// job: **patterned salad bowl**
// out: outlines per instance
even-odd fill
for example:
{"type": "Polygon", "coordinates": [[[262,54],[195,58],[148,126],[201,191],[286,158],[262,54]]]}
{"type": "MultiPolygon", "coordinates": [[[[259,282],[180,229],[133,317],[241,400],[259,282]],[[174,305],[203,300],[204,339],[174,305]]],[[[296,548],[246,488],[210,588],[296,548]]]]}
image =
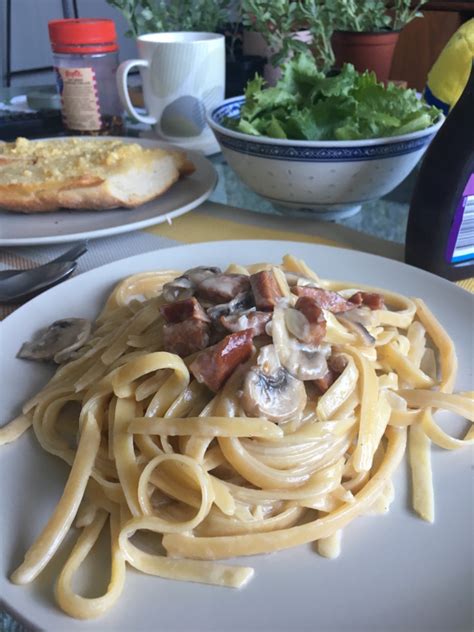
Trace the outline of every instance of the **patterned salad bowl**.
{"type": "Polygon", "coordinates": [[[241,96],[226,100],[208,114],[208,122],[220,145],[227,162],[245,184],[254,191],[279,207],[302,210],[322,219],[338,219],[351,216],[359,211],[362,203],[382,197],[397,187],[416,165],[444,120],[443,116],[433,125],[420,131],[393,137],[350,141],[298,141],[254,136],[231,130],[224,126],[225,117],[237,118],[245,98],[241,96]]]}

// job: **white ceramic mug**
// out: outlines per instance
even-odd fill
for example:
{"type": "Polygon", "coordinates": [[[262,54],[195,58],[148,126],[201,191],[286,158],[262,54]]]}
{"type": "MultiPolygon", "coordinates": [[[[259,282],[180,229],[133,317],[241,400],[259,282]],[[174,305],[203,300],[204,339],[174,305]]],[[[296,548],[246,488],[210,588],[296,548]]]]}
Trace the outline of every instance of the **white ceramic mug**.
{"type": "Polygon", "coordinates": [[[171,141],[190,139],[213,135],[206,123],[206,110],[217,106],[224,99],[225,81],[225,39],[223,35],[212,33],[188,32],[172,32],[141,35],[136,41],[140,58],[123,62],[118,69],[117,79],[119,94],[123,104],[129,114],[140,122],[153,125],[158,136],[171,141]],[[148,111],[148,115],[139,114],[131,103],[127,85],[128,72],[137,65],[140,69],[145,106],[148,111]]]}

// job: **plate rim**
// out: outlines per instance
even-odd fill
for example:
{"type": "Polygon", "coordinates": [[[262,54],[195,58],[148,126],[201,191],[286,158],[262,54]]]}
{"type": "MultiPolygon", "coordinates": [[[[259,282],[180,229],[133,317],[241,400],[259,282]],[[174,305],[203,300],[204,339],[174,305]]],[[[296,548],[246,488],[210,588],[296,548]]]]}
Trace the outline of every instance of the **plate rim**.
{"type": "MultiPolygon", "coordinates": [[[[205,178],[209,177],[209,182],[202,194],[186,204],[172,211],[146,219],[107,228],[100,228],[95,230],[70,233],[66,235],[56,235],[52,234],[40,237],[22,237],[4,238],[0,236],[0,247],[29,246],[35,246],[68,243],[82,239],[97,239],[140,230],[167,222],[188,212],[199,206],[211,196],[217,186],[219,177],[215,167],[208,157],[195,150],[185,150],[190,159],[197,162],[197,171],[202,170],[205,178]]],[[[183,149],[167,142],[148,138],[137,138],[129,136],[120,137],[112,136],[96,136],[92,137],[74,136],[62,136],[60,137],[49,137],[34,139],[30,142],[43,141],[62,141],[73,138],[97,141],[104,140],[119,140],[129,143],[137,142],[146,146],[154,145],[161,148],[168,148],[183,151],[183,149]]],[[[7,216],[13,213],[2,209],[0,213],[0,217],[7,216]]],[[[26,218],[29,214],[14,213],[14,216],[22,215],[26,218]]],[[[84,211],[88,213],[100,213],[101,211],[84,211]]],[[[55,212],[46,214],[54,218],[55,212]]],[[[126,209],[109,209],[113,211],[122,210],[126,211],[126,209]]],[[[80,210],[71,212],[79,214],[80,210]]],[[[156,200],[152,200],[148,203],[152,203],[156,200]]]]}
{"type": "MultiPolygon", "coordinates": [[[[428,271],[406,263],[380,255],[338,246],[308,242],[300,242],[288,240],[244,239],[240,240],[221,240],[184,244],[180,243],[170,245],[143,253],[127,256],[101,265],[72,276],[61,283],[48,289],[25,303],[4,318],[0,323],[0,330],[3,323],[8,322],[17,314],[45,295],[54,292],[67,284],[71,284],[84,275],[91,275],[102,269],[112,267],[126,261],[142,258],[154,252],[162,253],[168,250],[183,249],[191,249],[203,247],[220,247],[224,244],[229,247],[237,244],[245,247],[246,244],[252,245],[283,244],[291,246],[296,249],[302,245],[346,253],[352,253],[372,258],[378,261],[388,261],[394,265],[404,267],[431,280],[442,283],[447,288],[465,299],[470,296],[474,304],[474,294],[465,289],[454,282],[428,271]]],[[[347,279],[337,279],[343,281],[347,279]]]]}

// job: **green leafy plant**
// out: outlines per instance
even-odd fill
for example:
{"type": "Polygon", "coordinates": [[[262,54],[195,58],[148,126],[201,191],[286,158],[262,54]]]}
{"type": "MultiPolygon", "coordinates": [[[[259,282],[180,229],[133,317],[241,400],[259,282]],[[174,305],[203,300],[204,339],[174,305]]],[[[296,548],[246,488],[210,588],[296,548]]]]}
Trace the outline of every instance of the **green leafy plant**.
{"type": "Polygon", "coordinates": [[[428,0],[420,0],[413,6],[411,0],[394,0],[393,7],[394,14],[392,28],[395,30],[400,30],[414,19],[418,17],[423,17],[420,11],[421,8],[428,0]]]}
{"type": "Polygon", "coordinates": [[[324,72],[328,71],[334,66],[335,58],[331,42],[331,38],[333,33],[333,17],[325,4],[324,0],[299,0],[299,7],[301,18],[306,25],[311,35],[310,51],[314,57],[318,68],[324,72]]]}
{"type": "Polygon", "coordinates": [[[373,32],[387,30],[400,30],[415,18],[421,16],[419,9],[428,0],[418,0],[413,7],[412,0],[324,0],[324,4],[330,20],[335,30],[358,32],[373,32]]]}
{"type": "Polygon", "coordinates": [[[350,140],[387,137],[418,131],[432,125],[441,113],[437,108],[429,106],[417,96],[416,91],[378,82],[374,72],[358,73],[351,64],[345,64],[339,74],[329,77],[319,71],[312,56],[302,54],[293,58],[283,68],[283,74],[275,87],[266,88],[264,80],[258,76],[247,85],[244,104],[241,109],[239,118],[228,118],[225,123],[230,128],[250,135],[297,140],[350,140]]]}
{"type": "Polygon", "coordinates": [[[227,11],[231,0],[107,0],[108,4],[118,9],[129,23],[130,29],[126,34],[131,37],[136,37],[142,34],[156,32],[189,31],[197,31],[214,32],[228,20],[227,11]]]}
{"type": "Polygon", "coordinates": [[[301,3],[288,0],[242,0],[242,19],[244,26],[253,31],[260,32],[271,52],[270,62],[276,67],[296,53],[307,52],[308,45],[295,37],[296,32],[303,28],[302,24],[304,19],[301,12],[301,3]]]}
{"type": "Polygon", "coordinates": [[[325,72],[334,64],[334,56],[331,44],[332,26],[332,13],[326,9],[325,0],[242,0],[242,19],[244,26],[261,34],[272,53],[269,61],[277,67],[297,53],[309,53],[314,54],[318,67],[325,72]],[[311,37],[309,41],[303,41],[298,38],[297,31],[308,30],[311,37]]]}

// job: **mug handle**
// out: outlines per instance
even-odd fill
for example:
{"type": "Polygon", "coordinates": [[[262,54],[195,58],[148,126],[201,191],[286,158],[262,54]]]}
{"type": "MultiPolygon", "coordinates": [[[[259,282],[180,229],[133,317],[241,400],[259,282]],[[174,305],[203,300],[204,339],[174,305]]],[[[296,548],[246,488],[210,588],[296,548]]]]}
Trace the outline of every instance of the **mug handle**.
{"type": "Polygon", "coordinates": [[[137,59],[129,60],[121,63],[117,70],[117,86],[120,98],[122,103],[129,115],[130,115],[140,122],[146,124],[153,125],[157,123],[157,119],[149,115],[143,115],[139,114],[131,102],[127,83],[129,71],[135,66],[149,67],[149,64],[147,60],[137,59]]]}

